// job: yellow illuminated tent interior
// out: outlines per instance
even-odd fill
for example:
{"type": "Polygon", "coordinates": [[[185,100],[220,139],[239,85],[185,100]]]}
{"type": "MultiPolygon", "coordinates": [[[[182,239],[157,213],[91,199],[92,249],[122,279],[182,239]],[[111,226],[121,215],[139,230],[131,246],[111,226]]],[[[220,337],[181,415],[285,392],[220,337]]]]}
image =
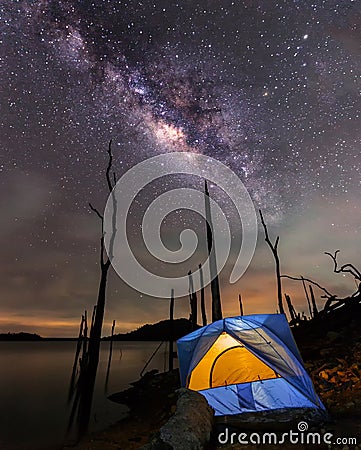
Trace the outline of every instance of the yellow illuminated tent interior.
{"type": "Polygon", "coordinates": [[[238,341],[227,333],[222,332],[208,351],[188,376],[187,387],[197,391],[216,387],[268,379],[275,378],[279,376],[278,374],[248,350],[238,341]]]}

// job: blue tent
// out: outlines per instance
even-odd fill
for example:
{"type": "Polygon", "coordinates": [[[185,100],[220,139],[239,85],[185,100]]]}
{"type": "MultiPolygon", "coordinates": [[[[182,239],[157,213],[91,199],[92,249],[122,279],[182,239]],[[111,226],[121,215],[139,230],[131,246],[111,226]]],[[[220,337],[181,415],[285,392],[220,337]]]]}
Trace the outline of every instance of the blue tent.
{"type": "Polygon", "coordinates": [[[285,316],[281,314],[263,314],[234,317],[223,319],[201,328],[185,336],[177,341],[181,380],[182,386],[198,391],[204,396],[215,411],[215,415],[230,415],[287,408],[311,408],[321,411],[326,410],[315,392],[311,379],[307,373],[285,316]]]}

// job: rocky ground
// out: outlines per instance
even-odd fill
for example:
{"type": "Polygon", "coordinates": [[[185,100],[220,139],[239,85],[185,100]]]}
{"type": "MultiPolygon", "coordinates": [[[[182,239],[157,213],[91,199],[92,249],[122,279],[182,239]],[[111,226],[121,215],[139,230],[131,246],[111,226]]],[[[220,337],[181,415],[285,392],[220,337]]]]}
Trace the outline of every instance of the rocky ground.
{"type": "MultiPolygon", "coordinates": [[[[327,448],[341,448],[346,449],[361,448],[361,342],[358,322],[356,317],[352,322],[342,327],[338,327],[338,331],[328,330],[320,330],[317,324],[302,332],[295,330],[295,337],[305,362],[306,367],[314,383],[316,390],[327,409],[330,415],[330,422],[318,426],[312,431],[331,432],[335,438],[357,437],[358,447],[346,444],[334,445],[327,448]]],[[[129,417],[103,432],[93,435],[76,447],[80,450],[100,449],[105,450],[119,449],[130,450],[137,449],[148,442],[168,420],[174,412],[177,397],[175,391],[179,386],[179,378],[178,371],[176,370],[169,374],[150,374],[141,381],[134,383],[133,387],[126,391],[112,396],[112,400],[127,404],[131,410],[129,417]]],[[[249,445],[220,445],[217,441],[217,431],[207,450],[220,449],[235,449],[278,448],[280,447],[249,445]]],[[[294,445],[290,446],[282,446],[283,449],[292,448],[323,448],[321,447],[294,445]]]]}
{"type": "MultiPolygon", "coordinates": [[[[325,331],[325,334],[313,331],[304,334],[302,339],[298,336],[297,342],[306,366],[316,389],[329,414],[329,421],[309,429],[313,432],[332,433],[333,444],[329,447],[325,445],[321,446],[303,445],[283,445],[281,449],[310,448],[361,449],[361,344],[360,333],[357,321],[355,320],[337,331],[325,331]],[[356,438],[358,444],[343,443],[336,445],[336,438],[356,438]]],[[[220,445],[216,442],[218,436],[214,436],[210,449],[236,450],[264,448],[275,449],[281,447],[277,446],[238,445],[220,445]]],[[[292,429],[297,430],[297,422],[292,429]]]]}

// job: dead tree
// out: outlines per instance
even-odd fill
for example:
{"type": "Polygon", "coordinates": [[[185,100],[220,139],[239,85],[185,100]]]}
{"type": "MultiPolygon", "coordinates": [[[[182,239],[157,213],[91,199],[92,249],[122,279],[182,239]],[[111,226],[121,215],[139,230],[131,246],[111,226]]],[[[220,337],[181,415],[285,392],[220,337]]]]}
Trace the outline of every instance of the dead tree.
{"type": "Polygon", "coordinates": [[[242,300],[241,294],[239,294],[239,301],[240,313],[242,317],[244,314],[242,300]]]}
{"type": "Polygon", "coordinates": [[[205,326],[207,325],[207,320],[205,304],[205,293],[204,286],[203,269],[201,264],[199,264],[200,286],[201,284],[201,311],[202,321],[202,325],[205,326]]]}
{"type": "MultiPolygon", "coordinates": [[[[332,297],[328,297],[326,302],[325,303],[322,313],[326,313],[330,310],[333,303],[338,302],[337,296],[335,295],[330,296],[332,297]]],[[[321,296],[322,298],[326,298],[325,296],[321,296]]]]}
{"type": "Polygon", "coordinates": [[[288,308],[291,320],[290,319],[290,324],[293,325],[293,324],[296,325],[298,321],[298,316],[294,307],[292,303],[289,295],[285,294],[285,298],[288,308]]]}
{"type": "Polygon", "coordinates": [[[276,269],[277,287],[278,306],[280,314],[284,314],[284,311],[282,297],[281,277],[280,266],[280,262],[278,254],[279,235],[277,237],[274,244],[270,241],[267,227],[264,221],[263,215],[261,210],[259,210],[262,225],[264,229],[265,235],[265,240],[269,246],[271,250],[274,257],[276,269]]]}
{"type": "Polygon", "coordinates": [[[194,331],[197,327],[197,295],[194,289],[194,285],[193,281],[192,272],[190,271],[188,272],[189,282],[189,289],[190,309],[190,320],[194,331]]]}
{"type": "Polygon", "coordinates": [[[116,178],[115,173],[111,174],[113,158],[111,146],[112,142],[110,141],[108,149],[108,163],[106,171],[106,181],[109,192],[112,196],[113,204],[113,215],[112,222],[113,228],[109,248],[109,256],[106,256],[105,246],[104,225],[104,219],[98,210],[89,203],[89,207],[97,216],[101,222],[100,255],[100,267],[101,271],[97,302],[94,308],[87,350],[83,356],[78,386],[79,391],[78,400],[78,412],[77,417],[78,433],[80,437],[87,432],[90,417],[95,383],[99,359],[101,336],[104,314],[106,298],[107,277],[113,255],[113,249],[116,230],[116,200],[113,188],[116,183],[116,178]]]}
{"type": "Polygon", "coordinates": [[[106,396],[108,392],[108,387],[110,372],[112,358],[113,348],[113,343],[114,333],[116,321],[114,319],[112,325],[111,330],[110,343],[108,361],[106,375],[105,379],[105,383],[104,390],[106,396]]]}
{"type": "Polygon", "coordinates": [[[361,294],[361,272],[352,264],[348,263],[340,266],[338,265],[337,256],[340,250],[336,250],[333,254],[329,252],[324,252],[332,259],[334,266],[334,273],[348,273],[354,277],[356,283],[359,283],[356,292],[347,298],[340,299],[318,283],[308,278],[302,276],[298,277],[294,277],[287,275],[281,275],[281,278],[287,278],[293,280],[302,281],[303,287],[304,288],[311,316],[311,318],[315,318],[317,316],[321,317],[330,312],[343,306],[352,298],[357,297],[361,294]],[[312,285],[317,287],[325,293],[320,297],[326,299],[323,310],[319,311],[317,307],[313,290],[312,285]],[[310,282],[309,286],[311,301],[306,288],[305,281],[310,282]]]}
{"type": "Polygon", "coordinates": [[[310,283],[309,287],[311,299],[313,311],[313,318],[317,317],[318,315],[318,310],[312,286],[310,283]]]}
{"type": "Polygon", "coordinates": [[[309,312],[311,318],[311,320],[313,316],[311,306],[310,300],[307,289],[306,287],[304,278],[301,275],[301,278],[305,294],[306,299],[307,301],[309,312]]]}
{"type": "Polygon", "coordinates": [[[85,310],[85,315],[82,315],[81,320],[79,331],[79,335],[78,337],[75,355],[70,383],[68,395],[68,402],[70,402],[73,396],[75,388],[76,382],[76,376],[78,368],[79,363],[80,353],[83,345],[85,317],[86,313],[86,311],[85,310]]]}
{"type": "Polygon", "coordinates": [[[212,218],[211,214],[210,201],[207,180],[205,180],[205,205],[206,225],[207,245],[209,257],[209,261],[211,281],[212,307],[212,322],[218,321],[223,319],[222,307],[221,302],[219,282],[218,273],[215,244],[214,239],[214,234],[212,218]]]}

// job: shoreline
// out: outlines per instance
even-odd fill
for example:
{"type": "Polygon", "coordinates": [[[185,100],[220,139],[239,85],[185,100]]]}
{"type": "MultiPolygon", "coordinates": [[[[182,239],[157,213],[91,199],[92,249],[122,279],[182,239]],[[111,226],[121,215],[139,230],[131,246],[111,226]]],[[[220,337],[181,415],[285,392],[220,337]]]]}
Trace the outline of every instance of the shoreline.
{"type": "Polygon", "coordinates": [[[180,387],[179,375],[178,368],[170,372],[159,373],[155,374],[156,371],[149,372],[141,379],[132,383],[130,388],[113,394],[108,397],[109,401],[126,405],[129,409],[127,416],[102,430],[103,431],[91,432],[83,438],[80,442],[73,446],[68,444],[62,449],[93,450],[110,450],[122,448],[132,450],[137,449],[141,446],[147,444],[152,437],[156,435],[159,430],[169,419],[175,411],[177,396],[175,390],[180,387]]]}
{"type": "MultiPolygon", "coordinates": [[[[316,391],[325,405],[331,417],[331,422],[322,426],[322,430],[333,433],[335,437],[356,437],[359,445],[351,448],[361,448],[361,344],[357,327],[349,326],[347,331],[349,339],[345,339],[345,331],[331,332],[317,339],[309,334],[305,338],[303,342],[297,342],[304,358],[305,366],[314,384],[316,391]]],[[[149,372],[141,379],[132,383],[130,388],[110,396],[109,400],[124,404],[130,408],[128,416],[99,432],[90,433],[80,443],[73,447],[64,447],[64,449],[74,448],[80,450],[110,450],[122,448],[132,450],[136,449],[150,442],[160,429],[175,412],[177,396],[175,392],[180,386],[178,368],[169,373],[159,373],[155,375],[154,371],[149,372]]],[[[220,446],[213,442],[206,449],[211,450],[219,448],[228,449],[257,448],[250,446],[220,446]]]]}

